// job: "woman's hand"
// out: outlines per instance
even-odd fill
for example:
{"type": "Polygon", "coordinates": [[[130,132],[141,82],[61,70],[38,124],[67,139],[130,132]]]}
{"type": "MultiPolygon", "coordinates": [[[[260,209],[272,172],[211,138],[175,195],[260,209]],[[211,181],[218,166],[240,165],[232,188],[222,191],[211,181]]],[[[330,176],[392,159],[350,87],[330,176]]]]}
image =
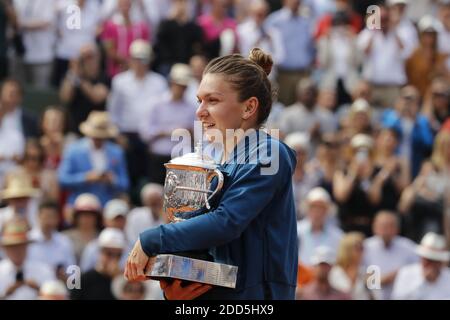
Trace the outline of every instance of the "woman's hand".
{"type": "Polygon", "coordinates": [[[134,247],[130,253],[125,268],[124,275],[127,280],[132,281],[142,281],[147,280],[147,276],[145,274],[145,270],[149,261],[149,257],[144,252],[141,245],[140,240],[137,240],[134,247]]]}
{"type": "Polygon", "coordinates": [[[165,296],[167,300],[192,300],[200,296],[210,290],[213,286],[201,283],[193,283],[185,287],[181,287],[181,280],[175,279],[173,283],[170,283],[164,280],[160,280],[160,286],[163,291],[165,296]]]}

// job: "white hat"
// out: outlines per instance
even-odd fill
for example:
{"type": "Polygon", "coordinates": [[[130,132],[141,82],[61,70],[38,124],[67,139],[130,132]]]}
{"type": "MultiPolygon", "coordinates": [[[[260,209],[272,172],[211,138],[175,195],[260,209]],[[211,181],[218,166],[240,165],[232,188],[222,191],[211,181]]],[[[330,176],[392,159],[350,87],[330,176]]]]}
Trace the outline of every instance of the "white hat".
{"type": "Polygon", "coordinates": [[[171,82],[181,85],[186,86],[188,86],[192,79],[192,76],[191,69],[187,64],[177,63],[172,66],[170,73],[170,78],[171,82]]]}
{"type": "Polygon", "coordinates": [[[410,2],[407,0],[387,0],[387,5],[389,6],[393,6],[399,4],[407,5],[410,2]]]}
{"type": "Polygon", "coordinates": [[[150,61],[152,54],[152,48],[149,42],[141,39],[137,39],[132,42],[130,48],[130,56],[133,58],[143,60],[150,61]]]}
{"type": "Polygon", "coordinates": [[[129,211],[129,207],[127,203],[123,200],[119,199],[114,199],[109,201],[108,201],[105,206],[103,215],[105,219],[110,220],[111,220],[119,216],[121,216],[125,217],[129,211]]]}
{"type": "Polygon", "coordinates": [[[124,249],[126,246],[126,242],[124,233],[120,230],[115,228],[105,228],[100,234],[98,240],[99,247],[104,248],[111,248],[124,249]]]}
{"type": "Polygon", "coordinates": [[[373,141],[372,137],[366,134],[356,134],[351,140],[351,147],[355,149],[364,148],[371,149],[373,146],[373,141]]]}
{"type": "Polygon", "coordinates": [[[308,134],[303,132],[295,132],[286,136],[284,140],[285,143],[291,148],[295,150],[300,149],[307,151],[309,150],[309,144],[310,140],[308,134]]]}
{"type": "Polygon", "coordinates": [[[446,249],[446,241],[444,237],[432,232],[428,232],[422,239],[420,244],[421,245],[417,246],[416,253],[420,256],[429,260],[446,262],[450,261],[450,253],[446,249]]]}
{"type": "Polygon", "coordinates": [[[440,25],[438,20],[432,16],[431,15],[427,15],[427,16],[422,17],[419,22],[418,25],[419,32],[438,32],[440,28],[440,25]]]}
{"type": "Polygon", "coordinates": [[[99,200],[95,195],[88,193],[83,193],[78,196],[75,200],[74,205],[74,210],[77,211],[85,211],[100,212],[101,210],[101,204],[99,200]]]}
{"type": "Polygon", "coordinates": [[[59,280],[53,280],[45,282],[44,282],[42,286],[40,288],[39,295],[39,299],[44,300],[54,300],[58,299],[62,300],[68,298],[68,292],[63,282],[59,280]]]}
{"type": "Polygon", "coordinates": [[[328,192],[324,189],[320,187],[315,187],[317,188],[314,188],[310,191],[309,192],[307,196],[307,201],[308,203],[317,202],[331,203],[331,198],[328,192]]]}
{"type": "Polygon", "coordinates": [[[364,99],[360,98],[358,99],[357,99],[352,103],[350,111],[353,113],[362,112],[370,112],[370,104],[364,99]]]}
{"type": "Polygon", "coordinates": [[[334,265],[336,261],[335,255],[333,251],[329,247],[325,246],[320,246],[315,249],[313,256],[311,257],[311,261],[312,265],[317,265],[323,263],[329,264],[330,265],[334,265]]]}

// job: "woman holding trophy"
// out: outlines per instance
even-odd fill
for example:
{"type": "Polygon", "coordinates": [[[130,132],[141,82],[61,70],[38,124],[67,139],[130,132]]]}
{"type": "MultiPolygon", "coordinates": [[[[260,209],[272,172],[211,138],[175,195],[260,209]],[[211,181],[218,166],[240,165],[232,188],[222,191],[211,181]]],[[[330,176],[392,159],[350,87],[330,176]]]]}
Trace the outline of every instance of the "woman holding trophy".
{"type": "Polygon", "coordinates": [[[143,232],[130,254],[125,269],[125,277],[130,280],[147,280],[146,269],[152,258],[160,254],[173,253],[197,250],[208,250],[214,261],[238,267],[236,285],[234,289],[194,282],[184,287],[179,279],[172,282],[161,280],[161,286],[167,299],[248,299],[294,299],[297,273],[297,245],[296,218],[291,181],[296,162],[294,152],[281,142],[259,129],[268,117],[272,103],[272,91],[268,76],[272,67],[272,58],[261,50],[256,48],[251,51],[248,59],[236,54],[220,57],[211,61],[206,68],[197,93],[199,104],[197,116],[202,123],[205,136],[209,142],[220,143],[223,149],[219,168],[225,177],[222,189],[211,209],[184,221],[164,225],[143,232]],[[251,140],[250,135],[257,136],[251,140]]]}

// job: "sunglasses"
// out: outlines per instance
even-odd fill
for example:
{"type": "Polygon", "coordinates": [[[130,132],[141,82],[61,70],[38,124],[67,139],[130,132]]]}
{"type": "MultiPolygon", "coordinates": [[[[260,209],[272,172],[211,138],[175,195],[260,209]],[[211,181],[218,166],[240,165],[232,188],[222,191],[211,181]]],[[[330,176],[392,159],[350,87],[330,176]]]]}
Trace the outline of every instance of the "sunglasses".
{"type": "Polygon", "coordinates": [[[433,92],[432,95],[433,97],[438,98],[448,98],[448,94],[444,92],[433,92]]]}
{"type": "Polygon", "coordinates": [[[109,250],[105,250],[105,249],[101,252],[108,257],[118,259],[120,259],[122,255],[122,252],[118,252],[109,250]]]}

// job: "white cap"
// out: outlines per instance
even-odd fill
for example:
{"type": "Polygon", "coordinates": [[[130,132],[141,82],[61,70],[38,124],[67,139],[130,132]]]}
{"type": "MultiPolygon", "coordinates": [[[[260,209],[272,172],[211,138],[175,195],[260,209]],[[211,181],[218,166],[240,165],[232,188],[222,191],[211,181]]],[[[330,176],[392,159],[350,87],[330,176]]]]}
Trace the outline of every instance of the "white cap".
{"type": "Polygon", "coordinates": [[[387,0],[387,5],[390,6],[396,5],[399,4],[407,5],[410,2],[407,0],[387,0]]]}
{"type": "Polygon", "coordinates": [[[358,112],[370,112],[370,104],[364,99],[361,98],[357,99],[352,103],[350,111],[355,113],[358,112]]]}
{"type": "Polygon", "coordinates": [[[328,192],[324,189],[320,187],[315,187],[317,188],[314,188],[310,191],[309,192],[307,196],[307,202],[310,203],[317,202],[321,202],[330,204],[331,200],[331,198],[328,192]]]}
{"type": "Polygon", "coordinates": [[[99,200],[95,195],[88,193],[83,193],[78,196],[75,200],[74,205],[74,210],[77,211],[87,211],[100,212],[101,210],[101,204],[99,200]]]}
{"type": "Polygon", "coordinates": [[[129,211],[129,207],[127,203],[123,200],[119,199],[115,199],[108,201],[105,206],[103,215],[105,219],[109,220],[113,220],[115,218],[119,216],[121,216],[125,217],[129,211]]]}
{"type": "Polygon", "coordinates": [[[126,242],[124,233],[120,230],[115,228],[105,228],[100,234],[98,240],[99,247],[104,248],[111,248],[124,249],[126,246],[126,242]]]}
{"type": "Polygon", "coordinates": [[[355,149],[364,148],[371,149],[373,146],[373,138],[366,134],[356,134],[351,140],[351,147],[355,149]]]}
{"type": "Polygon", "coordinates": [[[187,64],[177,63],[172,66],[170,73],[170,78],[171,82],[181,85],[186,86],[188,86],[192,79],[192,76],[191,69],[187,64]]]}
{"type": "Polygon", "coordinates": [[[43,300],[65,299],[67,299],[68,295],[68,292],[63,282],[59,280],[50,280],[52,281],[48,281],[44,282],[40,288],[39,294],[39,298],[43,300]]]}
{"type": "Polygon", "coordinates": [[[331,265],[331,266],[335,264],[336,260],[334,252],[329,247],[325,246],[320,246],[315,249],[313,256],[311,257],[311,261],[312,265],[317,265],[323,263],[325,263],[331,265]]]}
{"type": "Polygon", "coordinates": [[[291,148],[295,150],[300,149],[307,151],[309,151],[309,145],[310,141],[309,136],[307,133],[301,132],[295,132],[286,136],[284,140],[285,144],[289,146],[291,148]]]}
{"type": "Polygon", "coordinates": [[[152,48],[149,42],[141,39],[137,39],[132,42],[129,51],[130,49],[130,57],[142,60],[150,61],[152,54],[152,48]]]}
{"type": "Polygon", "coordinates": [[[446,262],[450,261],[450,253],[446,249],[446,241],[444,237],[432,232],[428,232],[422,239],[420,244],[421,245],[417,246],[416,253],[420,256],[429,260],[446,262]]]}
{"type": "Polygon", "coordinates": [[[434,17],[430,15],[428,15],[423,17],[422,17],[418,23],[418,26],[419,32],[438,32],[440,28],[440,24],[438,20],[434,17]]]}

